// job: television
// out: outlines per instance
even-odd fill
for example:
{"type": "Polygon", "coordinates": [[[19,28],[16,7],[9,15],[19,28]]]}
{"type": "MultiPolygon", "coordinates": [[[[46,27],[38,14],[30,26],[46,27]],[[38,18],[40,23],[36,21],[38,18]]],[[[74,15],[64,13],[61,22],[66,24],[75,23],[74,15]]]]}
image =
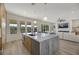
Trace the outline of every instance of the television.
{"type": "Polygon", "coordinates": [[[68,28],[69,26],[68,27],[69,23],[59,23],[58,26],[58,28],[68,28]]]}

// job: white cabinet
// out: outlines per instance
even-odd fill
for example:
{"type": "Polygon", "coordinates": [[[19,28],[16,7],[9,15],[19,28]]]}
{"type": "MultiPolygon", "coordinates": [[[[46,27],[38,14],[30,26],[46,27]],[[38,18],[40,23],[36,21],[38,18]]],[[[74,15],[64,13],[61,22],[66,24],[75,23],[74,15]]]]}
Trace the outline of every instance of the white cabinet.
{"type": "Polygon", "coordinates": [[[79,35],[74,35],[76,34],[72,33],[67,32],[69,33],[63,32],[65,33],[58,33],[60,38],[60,39],[71,40],[69,41],[79,42],[79,35]]]}

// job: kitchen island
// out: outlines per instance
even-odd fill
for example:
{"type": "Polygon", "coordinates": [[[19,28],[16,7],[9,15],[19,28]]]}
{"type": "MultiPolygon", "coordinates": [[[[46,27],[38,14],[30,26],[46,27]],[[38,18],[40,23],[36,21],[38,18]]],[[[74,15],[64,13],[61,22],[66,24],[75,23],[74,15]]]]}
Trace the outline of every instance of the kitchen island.
{"type": "Polygon", "coordinates": [[[59,40],[58,35],[54,34],[53,34],[39,33],[35,35],[33,35],[23,34],[23,43],[27,50],[33,55],[53,55],[58,53],[59,47],[59,40]]]}

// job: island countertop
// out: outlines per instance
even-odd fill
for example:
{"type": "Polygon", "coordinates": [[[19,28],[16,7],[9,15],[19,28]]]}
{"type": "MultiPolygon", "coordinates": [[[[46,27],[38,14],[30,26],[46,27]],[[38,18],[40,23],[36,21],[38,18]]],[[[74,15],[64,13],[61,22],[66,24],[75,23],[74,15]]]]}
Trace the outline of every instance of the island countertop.
{"type": "Polygon", "coordinates": [[[41,42],[45,40],[57,37],[59,35],[54,34],[42,33],[38,33],[33,36],[31,36],[27,34],[22,34],[29,37],[33,39],[34,40],[39,41],[37,42],[41,42]]]}

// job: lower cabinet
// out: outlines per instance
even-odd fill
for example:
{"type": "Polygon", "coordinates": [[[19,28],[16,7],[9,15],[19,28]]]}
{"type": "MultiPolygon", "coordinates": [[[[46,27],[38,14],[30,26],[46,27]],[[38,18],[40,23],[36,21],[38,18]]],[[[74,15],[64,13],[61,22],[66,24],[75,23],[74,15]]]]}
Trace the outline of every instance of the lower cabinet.
{"type": "Polygon", "coordinates": [[[40,43],[34,40],[32,40],[32,55],[40,55],[40,43]]]}
{"type": "Polygon", "coordinates": [[[24,36],[23,43],[24,45],[31,54],[32,51],[32,41],[31,43],[32,39],[31,38],[26,36],[25,38],[24,36]]]}
{"type": "Polygon", "coordinates": [[[29,37],[25,36],[24,40],[23,41],[24,45],[27,49],[32,55],[54,55],[58,53],[59,47],[59,41],[58,37],[53,38],[46,40],[40,42],[33,39],[29,37]]]}
{"type": "Polygon", "coordinates": [[[26,48],[30,53],[30,54],[35,55],[39,55],[40,53],[40,43],[27,36],[25,36],[23,40],[23,43],[26,48]]]}

